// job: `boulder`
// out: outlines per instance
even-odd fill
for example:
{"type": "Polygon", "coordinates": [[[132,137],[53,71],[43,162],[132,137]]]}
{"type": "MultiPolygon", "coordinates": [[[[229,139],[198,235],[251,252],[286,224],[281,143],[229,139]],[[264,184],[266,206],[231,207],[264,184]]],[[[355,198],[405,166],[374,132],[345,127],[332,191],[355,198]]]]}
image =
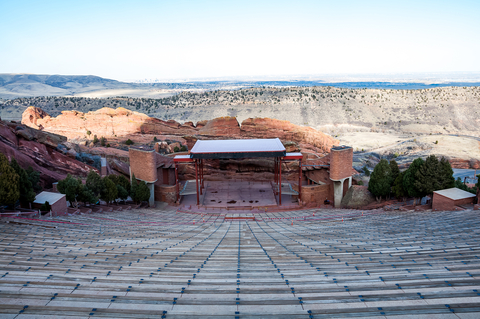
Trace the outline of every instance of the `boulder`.
{"type": "Polygon", "coordinates": [[[343,198],[341,202],[341,207],[352,208],[359,208],[370,204],[375,202],[375,198],[368,190],[368,186],[352,185],[348,190],[343,198]]]}

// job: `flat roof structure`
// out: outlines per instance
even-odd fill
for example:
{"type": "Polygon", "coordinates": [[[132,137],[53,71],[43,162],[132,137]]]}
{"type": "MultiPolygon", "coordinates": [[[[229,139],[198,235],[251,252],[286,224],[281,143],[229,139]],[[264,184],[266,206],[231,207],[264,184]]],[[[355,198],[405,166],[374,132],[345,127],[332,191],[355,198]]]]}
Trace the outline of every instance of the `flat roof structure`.
{"type": "Polygon", "coordinates": [[[52,205],[66,196],[65,194],[50,192],[44,191],[37,195],[33,203],[38,204],[44,204],[47,200],[51,206],[52,205]]]}
{"type": "Polygon", "coordinates": [[[229,159],[244,158],[267,157],[282,157],[286,155],[286,149],[278,138],[273,139],[256,139],[222,140],[198,140],[190,152],[190,157],[193,159],[229,159]]]}
{"type": "Polygon", "coordinates": [[[445,197],[449,198],[453,200],[458,200],[467,198],[476,197],[476,195],[458,188],[451,188],[442,190],[436,191],[433,192],[436,193],[445,197]]]}

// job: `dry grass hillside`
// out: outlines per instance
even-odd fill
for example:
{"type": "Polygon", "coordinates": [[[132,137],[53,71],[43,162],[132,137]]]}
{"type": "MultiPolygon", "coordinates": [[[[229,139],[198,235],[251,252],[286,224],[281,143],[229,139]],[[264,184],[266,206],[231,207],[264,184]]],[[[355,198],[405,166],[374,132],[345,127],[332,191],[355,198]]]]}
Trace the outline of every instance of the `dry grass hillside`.
{"type": "Polygon", "coordinates": [[[12,100],[0,100],[2,118],[20,119],[23,111],[30,105],[40,107],[53,116],[60,114],[64,110],[77,110],[83,112],[93,111],[103,107],[123,107],[165,120],[173,119],[179,122],[205,120],[223,116],[236,116],[239,121],[252,117],[266,117],[289,121],[295,124],[309,126],[334,135],[349,132],[379,132],[394,131],[400,133],[437,133],[444,134],[459,133],[480,136],[479,124],[480,118],[480,87],[449,87],[413,90],[373,89],[349,89],[330,87],[258,87],[249,89],[208,91],[200,93],[183,92],[173,96],[160,99],[120,97],[103,99],[79,97],[48,97],[20,98],[12,100]]]}

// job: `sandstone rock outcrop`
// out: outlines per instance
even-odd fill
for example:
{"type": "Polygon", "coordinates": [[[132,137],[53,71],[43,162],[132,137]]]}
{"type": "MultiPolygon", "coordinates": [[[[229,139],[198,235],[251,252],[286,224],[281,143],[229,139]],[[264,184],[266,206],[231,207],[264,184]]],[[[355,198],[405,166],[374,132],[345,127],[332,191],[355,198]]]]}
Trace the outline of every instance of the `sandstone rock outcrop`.
{"type": "Polygon", "coordinates": [[[248,118],[240,125],[235,117],[221,117],[206,121],[199,121],[195,126],[191,121],[181,124],[172,120],[166,121],[150,117],[144,114],[121,108],[114,109],[106,107],[93,112],[84,113],[75,111],[64,111],[56,119],[49,116],[39,108],[29,107],[23,114],[22,123],[31,127],[42,127],[46,131],[66,136],[70,139],[79,138],[85,138],[92,136],[111,138],[129,137],[134,138],[135,135],[156,135],[189,136],[189,140],[220,138],[224,139],[279,138],[285,143],[293,142],[297,145],[290,144],[289,149],[315,152],[320,153],[327,153],[333,145],[338,145],[338,141],[327,135],[312,128],[295,125],[287,121],[264,118],[248,118]]]}
{"type": "Polygon", "coordinates": [[[368,190],[368,186],[352,185],[348,190],[343,198],[341,202],[341,207],[352,208],[356,208],[368,205],[375,202],[375,198],[368,190]]]}
{"type": "Polygon", "coordinates": [[[21,167],[26,168],[31,165],[34,170],[40,172],[41,183],[46,187],[50,187],[52,182],[65,178],[68,173],[79,176],[85,176],[90,170],[94,168],[63,154],[57,149],[60,143],[66,141],[65,137],[50,133],[41,131],[16,123],[0,121],[0,151],[10,159],[15,158],[21,167]]]}

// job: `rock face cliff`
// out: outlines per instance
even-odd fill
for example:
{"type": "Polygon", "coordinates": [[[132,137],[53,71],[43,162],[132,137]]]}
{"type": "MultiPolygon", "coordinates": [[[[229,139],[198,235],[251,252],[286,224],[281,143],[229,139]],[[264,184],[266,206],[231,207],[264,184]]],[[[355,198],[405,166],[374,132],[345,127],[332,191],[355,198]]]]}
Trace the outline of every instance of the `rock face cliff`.
{"type": "Polygon", "coordinates": [[[191,121],[181,124],[173,120],[165,121],[147,116],[147,115],[122,108],[105,108],[92,112],[85,113],[74,111],[64,111],[58,117],[51,117],[41,109],[34,107],[29,107],[23,112],[22,123],[28,126],[52,133],[64,135],[70,139],[79,138],[92,138],[93,136],[111,138],[132,138],[136,136],[147,135],[159,136],[164,135],[183,137],[187,136],[191,143],[198,139],[237,139],[260,138],[280,138],[284,143],[293,142],[297,145],[290,150],[306,150],[318,153],[328,153],[333,145],[338,145],[338,141],[323,133],[309,127],[298,126],[286,121],[264,118],[248,118],[240,124],[235,117],[221,117],[206,121],[199,121],[195,126],[191,121]]]}
{"type": "MultiPolygon", "coordinates": [[[[63,154],[58,149],[61,144],[66,142],[67,138],[63,136],[34,129],[18,123],[10,122],[0,121],[0,152],[6,155],[10,159],[15,158],[21,167],[26,168],[29,166],[40,173],[41,184],[45,187],[51,187],[52,183],[64,178],[68,173],[79,176],[85,176],[90,170],[94,168],[70,157],[63,154]]],[[[42,114],[41,110],[35,110],[36,114],[42,114]]]]}

